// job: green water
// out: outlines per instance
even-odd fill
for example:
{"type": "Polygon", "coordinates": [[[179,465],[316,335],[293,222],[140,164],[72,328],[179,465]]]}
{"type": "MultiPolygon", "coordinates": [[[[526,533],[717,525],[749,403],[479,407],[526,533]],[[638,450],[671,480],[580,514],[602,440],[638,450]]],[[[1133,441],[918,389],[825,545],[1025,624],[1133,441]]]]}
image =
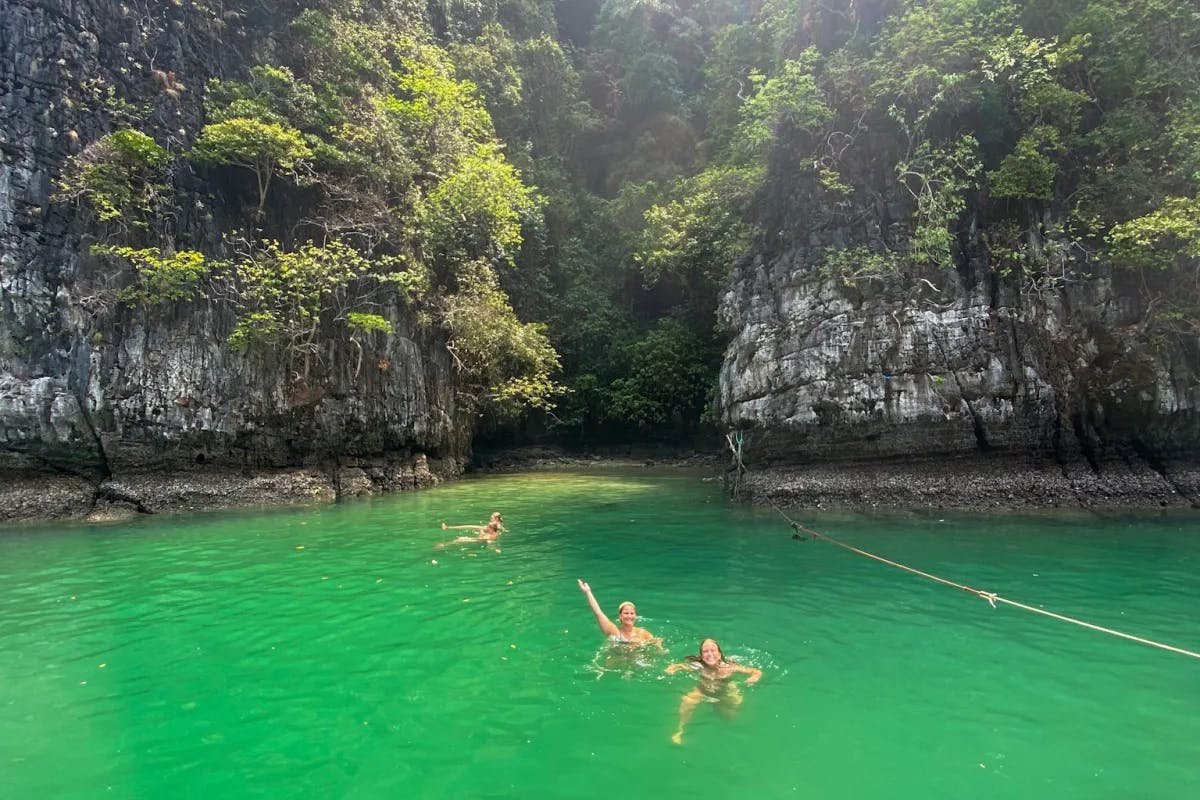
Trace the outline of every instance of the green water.
{"type": "MultiPolygon", "coordinates": [[[[1200,662],[980,600],[818,542],[795,542],[777,514],[730,505],[717,486],[695,476],[630,474],[500,476],[337,507],[140,520],[129,524],[0,531],[0,797],[9,798],[392,798],[674,798],[698,793],[766,798],[1176,798],[1200,796],[1200,662]],[[662,667],[694,650],[705,635],[716,636],[729,654],[766,672],[732,720],[700,706],[680,747],[670,743],[680,697],[693,685],[686,675],[663,677],[662,667]],[[624,598],[637,602],[644,627],[665,638],[670,655],[632,659],[610,652],[574,582],[582,576],[611,615],[624,598]],[[494,507],[503,510],[508,529],[497,551],[474,545],[435,551],[440,522],[481,523],[494,507]]],[[[860,547],[1028,603],[1193,650],[1200,650],[1200,516],[951,517],[935,514],[804,517],[816,528],[860,547]]]]}

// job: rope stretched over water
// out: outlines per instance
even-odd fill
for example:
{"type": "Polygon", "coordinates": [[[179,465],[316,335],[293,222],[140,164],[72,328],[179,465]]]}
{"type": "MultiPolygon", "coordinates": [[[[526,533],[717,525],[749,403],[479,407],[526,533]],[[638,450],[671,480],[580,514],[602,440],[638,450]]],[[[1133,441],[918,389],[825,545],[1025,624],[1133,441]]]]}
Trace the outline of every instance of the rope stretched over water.
{"type": "MultiPolygon", "coordinates": [[[[804,532],[815,539],[823,540],[852,552],[947,586],[961,590],[986,600],[994,608],[1000,603],[1149,646],[1191,657],[1200,660],[1200,653],[1104,627],[1005,598],[995,593],[974,588],[894,561],[837,540],[794,521],[767,496],[768,502],[787,522],[797,532],[793,538],[801,539],[800,532],[804,532]]],[[[737,451],[739,473],[746,470],[741,459],[741,447],[737,451]]]]}

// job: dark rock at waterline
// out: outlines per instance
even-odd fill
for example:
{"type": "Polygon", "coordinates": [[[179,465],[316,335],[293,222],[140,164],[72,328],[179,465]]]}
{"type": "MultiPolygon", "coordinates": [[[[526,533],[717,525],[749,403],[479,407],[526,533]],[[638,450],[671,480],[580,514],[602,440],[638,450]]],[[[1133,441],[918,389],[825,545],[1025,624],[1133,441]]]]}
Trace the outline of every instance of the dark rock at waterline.
{"type": "MultiPolygon", "coordinates": [[[[742,501],[794,509],[898,509],[939,508],[972,511],[1060,508],[1080,508],[1102,510],[1200,507],[1200,466],[1184,461],[1151,465],[1131,458],[1102,463],[1097,471],[1085,464],[1064,466],[1050,460],[1006,455],[985,455],[932,459],[884,459],[748,469],[739,475],[724,458],[713,453],[685,452],[651,459],[650,467],[694,469],[724,480],[742,501]]],[[[316,503],[430,486],[462,473],[461,462],[416,460],[410,463],[363,463],[331,469],[305,468],[282,470],[210,470],[182,473],[138,472],[103,480],[60,474],[0,474],[0,523],[45,520],[111,520],[138,515],[305,503],[316,503]]],[[[534,448],[494,454],[483,464],[489,472],[646,468],[645,459],[630,455],[573,454],[557,448],[534,448]]]]}
{"type": "Polygon", "coordinates": [[[142,514],[190,512],[231,508],[329,502],[341,499],[428,487],[462,474],[462,463],[455,460],[431,460],[418,456],[408,460],[387,460],[325,468],[317,467],[282,469],[237,470],[213,468],[193,471],[132,471],[113,478],[96,479],[64,474],[0,473],[0,524],[44,520],[112,520],[142,514]]]}
{"type": "Polygon", "coordinates": [[[949,458],[895,459],[774,467],[729,474],[730,487],[745,501],[794,508],[941,508],[966,510],[1060,508],[1084,508],[1101,510],[1200,507],[1200,467],[1188,462],[1170,462],[1154,466],[1137,460],[1115,459],[1093,469],[1085,463],[1065,466],[1052,461],[1020,456],[978,456],[949,458]]]}

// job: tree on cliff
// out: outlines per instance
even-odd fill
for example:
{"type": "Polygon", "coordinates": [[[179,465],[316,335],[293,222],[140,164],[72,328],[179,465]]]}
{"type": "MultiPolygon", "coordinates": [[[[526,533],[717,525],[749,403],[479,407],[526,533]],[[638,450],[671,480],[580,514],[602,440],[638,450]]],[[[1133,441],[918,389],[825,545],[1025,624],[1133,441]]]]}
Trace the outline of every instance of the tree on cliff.
{"type": "Polygon", "coordinates": [[[229,165],[246,169],[252,172],[256,178],[258,203],[254,215],[256,219],[262,217],[272,179],[279,171],[292,172],[314,154],[302,139],[299,131],[276,122],[244,117],[234,117],[204,126],[189,155],[192,160],[202,163],[229,165]]]}

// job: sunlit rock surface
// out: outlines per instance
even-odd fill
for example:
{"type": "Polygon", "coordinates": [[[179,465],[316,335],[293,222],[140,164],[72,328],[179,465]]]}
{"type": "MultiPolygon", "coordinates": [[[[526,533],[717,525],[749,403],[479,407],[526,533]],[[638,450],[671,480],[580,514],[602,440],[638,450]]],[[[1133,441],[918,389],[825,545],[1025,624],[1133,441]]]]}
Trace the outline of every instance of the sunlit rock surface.
{"type": "Polygon", "coordinates": [[[1164,465],[1178,459],[1194,463],[1200,450],[1200,336],[1149,346],[1132,335],[1144,312],[1135,298],[1107,281],[1018,293],[989,278],[986,265],[977,261],[914,279],[844,282],[821,272],[819,246],[795,245],[745,259],[738,265],[721,307],[721,322],[731,339],[721,371],[718,404],[723,424],[741,431],[745,459],[756,466],[808,464],[835,459],[921,459],[935,472],[939,459],[967,454],[1018,454],[1047,459],[1057,471],[1078,464],[1095,474],[1109,462],[1137,463],[1170,484],[1164,465]]]}

